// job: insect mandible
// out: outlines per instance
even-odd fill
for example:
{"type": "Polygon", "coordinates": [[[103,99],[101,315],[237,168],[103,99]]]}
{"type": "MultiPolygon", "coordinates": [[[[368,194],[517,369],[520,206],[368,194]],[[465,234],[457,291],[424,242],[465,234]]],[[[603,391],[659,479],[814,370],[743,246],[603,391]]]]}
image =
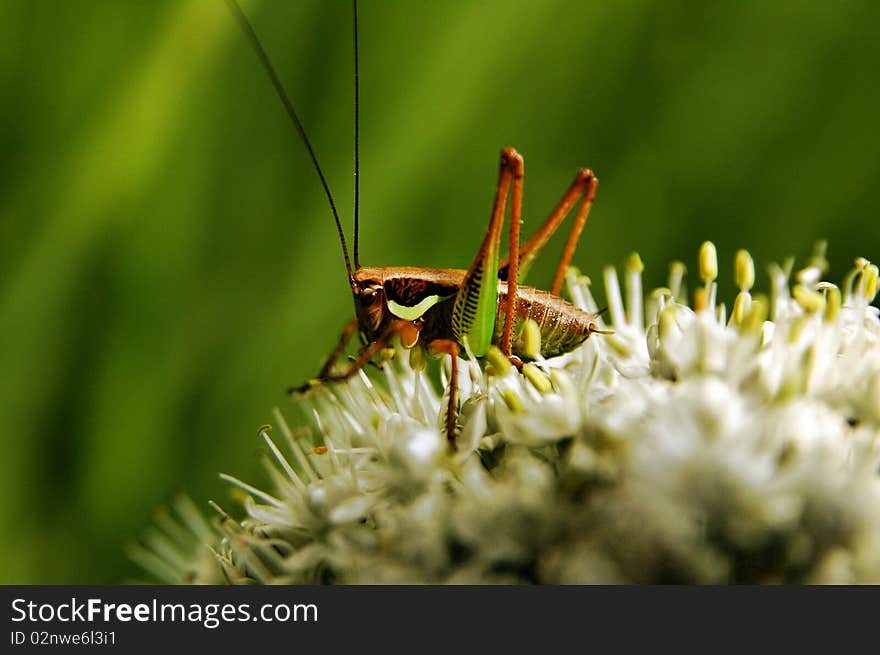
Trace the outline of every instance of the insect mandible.
{"type": "Polygon", "coordinates": [[[590,313],[559,297],[562,283],[592,206],[598,180],[590,169],[581,169],[553,211],[531,238],[520,244],[520,232],[524,169],[523,157],[511,146],[501,151],[499,174],[488,230],[468,270],[409,267],[364,267],[359,260],[358,182],[358,79],[357,0],[353,0],[355,121],[355,189],[353,266],[335,202],[309,139],[291,101],[257,35],[236,0],[226,2],[252,46],[304,144],[322,184],[334,218],[355,306],[355,316],[345,327],[338,342],[314,380],[288,391],[299,394],[322,384],[349,380],[397,339],[405,349],[424,348],[433,355],[448,355],[451,361],[445,423],[445,432],[451,448],[455,450],[458,358],[462,352],[482,359],[494,345],[519,369],[529,357],[515,337],[529,321],[534,321],[540,333],[540,355],[550,357],[569,352],[595,333],[602,333],[595,322],[602,312],[590,313]],[[549,291],[520,284],[531,263],[575,206],[579,205],[549,291]],[[336,364],[355,332],[359,332],[363,345],[344,371],[336,373],[336,364]],[[510,196],[509,256],[499,259],[503,223],[510,196]]]}

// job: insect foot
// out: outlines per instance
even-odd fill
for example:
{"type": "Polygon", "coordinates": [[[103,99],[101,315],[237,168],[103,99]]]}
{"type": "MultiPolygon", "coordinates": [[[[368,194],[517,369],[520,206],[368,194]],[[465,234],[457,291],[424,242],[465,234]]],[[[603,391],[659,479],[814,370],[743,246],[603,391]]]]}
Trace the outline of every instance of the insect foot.
{"type": "Polygon", "coordinates": [[[314,378],[302,385],[288,387],[286,391],[288,395],[293,396],[302,395],[315,388],[323,386],[324,380],[318,378],[314,378]]]}

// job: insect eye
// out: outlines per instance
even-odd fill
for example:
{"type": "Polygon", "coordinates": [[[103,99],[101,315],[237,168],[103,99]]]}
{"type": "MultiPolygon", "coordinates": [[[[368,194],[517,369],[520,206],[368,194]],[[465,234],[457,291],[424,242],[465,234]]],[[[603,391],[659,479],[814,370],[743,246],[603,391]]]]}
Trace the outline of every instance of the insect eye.
{"type": "Polygon", "coordinates": [[[366,288],[361,294],[361,301],[363,305],[368,306],[372,305],[379,297],[379,289],[373,288],[366,288]]]}

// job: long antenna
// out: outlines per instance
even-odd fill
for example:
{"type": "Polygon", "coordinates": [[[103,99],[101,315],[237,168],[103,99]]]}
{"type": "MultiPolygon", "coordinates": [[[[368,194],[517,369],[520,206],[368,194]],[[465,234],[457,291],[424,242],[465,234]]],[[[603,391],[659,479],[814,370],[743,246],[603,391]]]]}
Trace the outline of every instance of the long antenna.
{"type": "Polygon", "coordinates": [[[354,160],[354,261],[356,270],[360,268],[359,255],[359,112],[358,43],[357,0],[353,0],[354,61],[354,160]]]}
{"type": "Polygon", "coordinates": [[[328,184],[303,126],[296,112],[292,103],[254,29],[236,0],[226,0],[230,11],[239,24],[245,36],[251,44],[283,105],[294,125],[306,148],[323,187],[333,215],[341,245],[350,283],[353,283],[353,274],[346,241],[337,209],[328,184]]]}

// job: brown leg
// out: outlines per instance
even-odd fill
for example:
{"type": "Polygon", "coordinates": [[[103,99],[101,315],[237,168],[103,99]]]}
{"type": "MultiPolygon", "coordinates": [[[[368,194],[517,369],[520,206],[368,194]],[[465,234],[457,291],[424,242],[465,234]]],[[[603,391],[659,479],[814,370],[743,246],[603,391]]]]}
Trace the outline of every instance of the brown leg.
{"type": "Polygon", "coordinates": [[[383,348],[388,344],[396,332],[389,331],[361,349],[357,358],[350,364],[348,369],[344,373],[335,375],[323,374],[317,378],[317,382],[313,381],[297,387],[291,387],[287,389],[289,395],[306,392],[318,383],[346,381],[353,377],[359,371],[383,348]]]}
{"type": "MultiPolygon", "coordinates": [[[[344,343],[349,339],[357,326],[356,319],[347,325],[340,340],[340,344],[331,356],[331,360],[326,365],[317,381],[318,383],[331,382],[342,382],[350,379],[372,360],[379,351],[388,346],[395,337],[399,336],[410,343],[409,347],[414,346],[417,342],[422,325],[422,321],[396,320],[389,325],[385,332],[361,348],[356,359],[352,362],[344,373],[332,375],[326,372],[332,365],[332,361],[344,347],[344,343]]],[[[289,394],[307,391],[315,385],[314,381],[298,387],[292,387],[287,390],[289,394]]]]}
{"type": "Polygon", "coordinates": [[[524,164],[522,158],[518,157],[513,168],[513,186],[511,210],[510,241],[509,245],[511,262],[505,311],[505,320],[502,337],[502,351],[507,357],[511,357],[511,339],[516,306],[517,292],[521,215],[524,171],[524,164]]]}
{"type": "Polygon", "coordinates": [[[451,367],[450,378],[448,387],[449,395],[446,418],[446,426],[447,438],[451,449],[456,451],[455,436],[455,432],[457,412],[456,408],[457,396],[457,381],[459,346],[455,341],[447,339],[439,339],[433,341],[428,344],[429,351],[433,354],[446,354],[450,355],[451,361],[451,367]]]}
{"type": "Polygon", "coordinates": [[[569,234],[566,245],[556,271],[550,290],[553,295],[559,295],[561,289],[564,276],[579,242],[580,237],[590,211],[593,201],[597,185],[597,179],[592,177],[591,182],[587,188],[584,198],[576,216],[575,221],[569,234]]]}
{"type": "Polygon", "coordinates": [[[318,378],[322,379],[327,377],[336,361],[344,350],[358,326],[358,322],[357,318],[353,318],[350,322],[346,324],[336,346],[327,359],[325,363],[319,371],[318,378]]]}
{"type": "Polygon", "coordinates": [[[390,331],[363,347],[359,353],[357,358],[350,364],[348,369],[344,373],[333,375],[329,375],[322,378],[322,381],[331,382],[339,382],[349,380],[355,375],[381,350],[386,347],[395,333],[390,331]]]}
{"type": "MultiPolygon", "coordinates": [[[[508,193],[513,180],[515,191],[521,197],[523,164],[522,157],[512,147],[502,150],[498,182],[489,226],[485,237],[456,295],[453,307],[451,324],[452,332],[458,343],[469,348],[474,355],[481,357],[487,352],[493,340],[497,305],[497,275],[501,234],[508,193]]],[[[518,224],[520,211],[517,206],[516,211],[518,224]]]]}
{"type": "MultiPolygon", "coordinates": [[[[562,278],[576,247],[579,237],[587,218],[598,183],[598,179],[589,169],[582,169],[547,220],[519,250],[518,278],[522,279],[535,258],[540,252],[582,195],[585,199],[569,237],[565,252],[558,268],[554,281],[562,278]]],[[[499,268],[499,278],[510,280],[511,257],[504,260],[499,268]]]]}

